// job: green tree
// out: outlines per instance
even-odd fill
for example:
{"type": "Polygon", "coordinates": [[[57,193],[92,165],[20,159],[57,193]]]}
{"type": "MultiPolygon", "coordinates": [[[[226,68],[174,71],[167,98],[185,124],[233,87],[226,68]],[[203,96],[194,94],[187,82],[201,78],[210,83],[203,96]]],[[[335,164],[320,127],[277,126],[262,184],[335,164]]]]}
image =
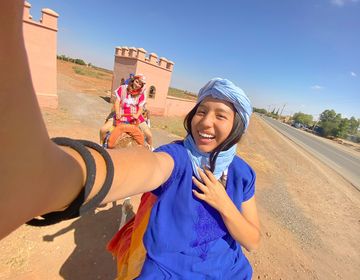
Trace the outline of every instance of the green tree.
{"type": "Polygon", "coordinates": [[[319,125],[322,129],[321,130],[321,135],[325,137],[330,136],[337,136],[341,119],[341,114],[337,114],[334,110],[326,110],[320,114],[320,120],[319,125]]]}
{"type": "Polygon", "coordinates": [[[297,112],[299,113],[295,113],[292,118],[296,123],[300,123],[306,126],[311,126],[313,123],[313,116],[308,114],[305,114],[301,112],[297,112]]]}
{"type": "Polygon", "coordinates": [[[348,133],[352,135],[353,135],[357,134],[360,124],[360,119],[356,120],[355,117],[351,117],[349,121],[349,126],[348,133]]]}
{"type": "Polygon", "coordinates": [[[345,138],[347,137],[350,125],[350,120],[346,118],[342,118],[344,119],[341,119],[336,135],[336,136],[341,138],[345,138]]]}
{"type": "Polygon", "coordinates": [[[68,57],[67,57],[64,55],[57,55],[57,59],[64,60],[64,61],[68,61],[68,57]]]}
{"type": "Polygon", "coordinates": [[[267,110],[266,109],[262,109],[253,107],[253,111],[261,114],[267,114],[267,110]]]}
{"type": "Polygon", "coordinates": [[[74,60],[75,63],[81,65],[86,65],[86,63],[81,59],[78,58],[74,60]]]}

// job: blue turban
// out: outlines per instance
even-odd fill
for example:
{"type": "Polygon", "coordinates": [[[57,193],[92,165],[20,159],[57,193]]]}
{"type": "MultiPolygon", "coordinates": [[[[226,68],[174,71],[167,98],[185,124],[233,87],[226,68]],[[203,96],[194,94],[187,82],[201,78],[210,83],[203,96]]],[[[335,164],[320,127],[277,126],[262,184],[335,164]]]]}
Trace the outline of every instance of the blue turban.
{"type": "Polygon", "coordinates": [[[243,90],[235,85],[230,81],[226,79],[218,78],[213,78],[199,91],[197,103],[199,103],[204,100],[204,98],[210,96],[214,98],[224,100],[229,102],[233,104],[237,112],[240,116],[244,124],[245,130],[248,127],[250,118],[252,111],[252,107],[249,99],[243,90]]]}

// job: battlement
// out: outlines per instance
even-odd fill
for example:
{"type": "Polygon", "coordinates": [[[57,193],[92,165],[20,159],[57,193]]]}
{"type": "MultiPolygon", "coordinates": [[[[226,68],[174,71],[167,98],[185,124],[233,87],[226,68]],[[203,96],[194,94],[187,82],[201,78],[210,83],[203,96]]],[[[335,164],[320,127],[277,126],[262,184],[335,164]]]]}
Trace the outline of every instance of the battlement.
{"type": "Polygon", "coordinates": [[[44,27],[45,28],[50,29],[56,31],[58,30],[57,26],[58,22],[58,19],[59,15],[51,9],[45,8],[41,10],[42,14],[42,16],[39,22],[33,20],[31,15],[30,12],[31,4],[25,0],[24,5],[23,21],[32,24],[44,27]]]}
{"type": "Polygon", "coordinates": [[[145,62],[152,65],[159,67],[171,72],[173,71],[174,64],[175,63],[163,57],[158,58],[160,57],[155,53],[147,53],[146,49],[141,48],[129,47],[124,46],[122,47],[116,47],[115,54],[116,57],[122,57],[132,59],[134,59],[145,62]]]}
{"type": "Polygon", "coordinates": [[[55,12],[49,9],[42,9],[42,16],[40,22],[33,20],[30,12],[31,4],[25,0],[24,4],[23,25],[23,30],[25,46],[28,58],[32,81],[40,106],[56,108],[58,104],[57,87],[57,62],[56,57],[57,45],[58,19],[59,15],[55,12]]]}

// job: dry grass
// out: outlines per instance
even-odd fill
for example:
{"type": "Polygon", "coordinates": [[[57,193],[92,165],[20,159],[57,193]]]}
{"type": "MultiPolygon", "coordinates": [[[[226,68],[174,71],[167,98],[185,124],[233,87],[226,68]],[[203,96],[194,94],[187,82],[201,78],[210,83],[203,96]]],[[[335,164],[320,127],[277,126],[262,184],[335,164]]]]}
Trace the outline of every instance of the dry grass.
{"type": "Polygon", "coordinates": [[[84,66],[78,65],[76,65],[72,67],[75,73],[80,75],[97,78],[97,79],[112,80],[112,74],[109,74],[109,73],[102,70],[98,70],[91,67],[84,66]]]}
{"type": "Polygon", "coordinates": [[[169,132],[170,133],[177,135],[181,137],[185,137],[186,136],[186,132],[184,128],[183,123],[184,117],[169,117],[151,116],[151,121],[152,127],[163,129],[169,132]]]}
{"type": "Polygon", "coordinates": [[[168,96],[171,96],[184,99],[192,100],[196,100],[197,98],[198,97],[194,94],[187,91],[186,91],[179,89],[169,87],[168,94],[168,96]]]}

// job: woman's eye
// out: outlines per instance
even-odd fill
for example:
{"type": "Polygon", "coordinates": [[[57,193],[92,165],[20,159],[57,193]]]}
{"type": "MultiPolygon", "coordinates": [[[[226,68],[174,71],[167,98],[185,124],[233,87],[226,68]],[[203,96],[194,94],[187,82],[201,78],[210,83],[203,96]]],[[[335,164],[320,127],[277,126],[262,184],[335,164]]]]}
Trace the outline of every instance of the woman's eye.
{"type": "Polygon", "coordinates": [[[225,115],[217,115],[218,120],[219,119],[223,119],[221,120],[226,119],[227,119],[225,115]]]}
{"type": "Polygon", "coordinates": [[[206,113],[203,111],[197,111],[197,115],[204,115],[206,113]]]}

